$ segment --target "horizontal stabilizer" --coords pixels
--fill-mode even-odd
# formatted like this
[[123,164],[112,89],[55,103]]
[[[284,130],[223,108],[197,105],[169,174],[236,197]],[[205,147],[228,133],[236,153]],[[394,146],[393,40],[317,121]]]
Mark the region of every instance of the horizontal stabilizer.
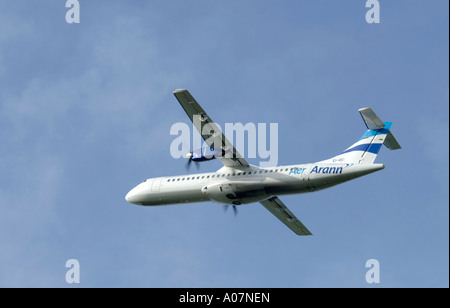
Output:
[[401,147],[391,132],[389,130],[389,132],[384,142],[384,145],[391,150],[394,150],[401,149]]
[[385,127],[385,125],[383,121],[379,118],[371,108],[362,108],[358,110],[360,113],[368,129],[375,130],[381,129]]

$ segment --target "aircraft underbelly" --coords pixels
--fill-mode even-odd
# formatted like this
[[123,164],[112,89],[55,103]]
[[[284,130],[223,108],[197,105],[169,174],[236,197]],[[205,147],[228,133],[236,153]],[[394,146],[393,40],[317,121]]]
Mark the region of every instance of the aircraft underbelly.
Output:
[[271,181],[265,185],[266,192],[270,195],[281,195],[298,193],[309,192],[309,188],[308,181],[300,179],[295,178],[290,181],[286,181],[282,182],[278,181]]
[[149,206],[161,205],[178,204],[183,203],[200,202],[206,201],[210,200],[201,193],[201,188],[199,185],[195,186],[180,186],[174,189],[170,189],[168,186],[162,185],[157,191],[153,190],[145,192],[147,193],[142,197],[142,205]]

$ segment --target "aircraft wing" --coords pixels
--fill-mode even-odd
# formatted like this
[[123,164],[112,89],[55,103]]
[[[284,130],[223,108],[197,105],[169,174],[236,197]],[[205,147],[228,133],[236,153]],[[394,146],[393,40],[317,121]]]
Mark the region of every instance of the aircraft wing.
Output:
[[274,215],[282,222],[298,235],[302,236],[307,235],[313,235],[295,216],[278,197],[274,196],[266,200],[259,202]]
[[220,159],[225,166],[230,167],[248,166],[249,165],[242,156],[237,151],[217,126],[193,97],[188,90],[177,89],[173,93],[191,120],[198,131],[209,147],[212,147],[217,150],[219,146],[224,152],[224,156],[216,158]]

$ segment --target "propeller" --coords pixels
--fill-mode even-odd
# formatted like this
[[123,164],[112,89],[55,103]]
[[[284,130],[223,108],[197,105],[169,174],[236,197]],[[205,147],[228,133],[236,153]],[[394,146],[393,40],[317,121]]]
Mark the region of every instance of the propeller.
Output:
[[[234,215],[237,216],[237,209],[235,205],[231,206],[233,207]],[[225,213],[230,205],[226,204],[225,206],[224,204],[224,212],[225,210]]]
[[[188,161],[186,165],[186,168],[189,172],[191,164],[193,160],[193,152],[191,152],[186,155],[186,156],[188,159]],[[194,162],[196,166],[197,170],[199,170],[199,166],[197,161],[194,161]]]

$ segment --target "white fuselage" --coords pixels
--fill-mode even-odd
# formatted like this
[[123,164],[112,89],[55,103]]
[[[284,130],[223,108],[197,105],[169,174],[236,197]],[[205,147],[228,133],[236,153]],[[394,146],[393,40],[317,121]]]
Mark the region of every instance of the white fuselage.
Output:
[[384,168],[384,164],[368,164],[354,165],[334,163],[318,163],[284,166],[268,168],[261,168],[251,165],[244,168],[236,168],[224,167],[216,172],[176,176],[152,178],[141,183],[131,190],[126,196],[127,201],[134,204],[149,206],[211,201],[223,204],[237,205],[261,201],[274,196],[310,192],[330,187],[356,178],[380,170]]

